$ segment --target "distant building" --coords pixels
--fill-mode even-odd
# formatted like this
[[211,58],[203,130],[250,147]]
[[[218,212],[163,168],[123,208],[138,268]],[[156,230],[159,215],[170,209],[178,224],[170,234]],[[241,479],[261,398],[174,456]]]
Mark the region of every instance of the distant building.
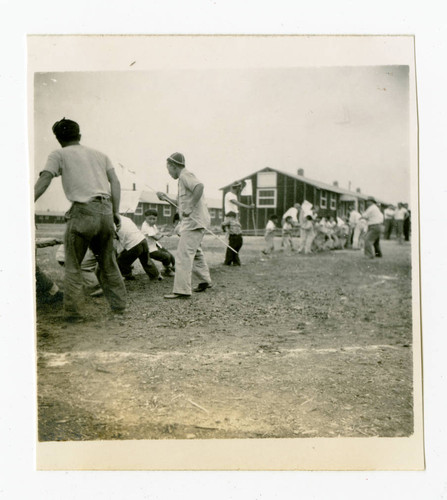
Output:
[[[318,211],[323,216],[345,216],[349,209],[355,207],[360,211],[365,211],[365,201],[369,195],[361,193],[359,189],[352,191],[339,187],[338,182],[334,181],[332,185],[310,179],[304,176],[304,169],[299,169],[296,175],[268,167],[236,180],[221,188],[224,197],[234,182],[239,181],[249,181],[248,184],[252,186],[252,192],[248,194],[242,192],[241,202],[247,204],[255,203],[256,207],[254,211],[240,207],[240,221],[245,230],[264,229],[269,217],[274,213],[281,217],[291,207],[296,203],[302,204],[305,200],[309,201]],[[377,200],[385,208],[387,203]]]
[[54,211],[46,210],[48,211],[36,210],[35,213],[35,224],[61,223],[65,223],[65,212],[58,211]]

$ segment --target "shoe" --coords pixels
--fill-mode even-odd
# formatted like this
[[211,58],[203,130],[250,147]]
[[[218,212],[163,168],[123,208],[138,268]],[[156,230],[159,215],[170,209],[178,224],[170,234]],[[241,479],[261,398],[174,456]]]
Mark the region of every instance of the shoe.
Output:
[[191,295],[186,294],[172,293],[170,294],[168,294],[164,295],[164,298],[167,299],[187,299],[191,297]]
[[96,290],[91,293],[90,294],[91,297],[98,297],[102,296],[104,292],[102,292],[104,291],[100,288]]
[[192,291],[196,292],[202,292],[209,288],[212,288],[212,284],[205,282],[201,282],[203,283],[199,283],[197,287]]
[[175,273],[170,269],[165,269],[163,273],[165,277],[171,277],[175,276]]

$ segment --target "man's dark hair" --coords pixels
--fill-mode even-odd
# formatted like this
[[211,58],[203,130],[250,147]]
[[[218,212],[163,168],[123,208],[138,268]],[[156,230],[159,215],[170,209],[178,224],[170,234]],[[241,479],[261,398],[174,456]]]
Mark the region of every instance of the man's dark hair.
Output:
[[234,218],[238,215],[233,211],[229,211],[226,215],[226,217],[234,217]]
[[278,216],[276,214],[272,214],[269,218],[269,220],[278,220]]
[[53,125],[52,130],[58,140],[65,142],[74,141],[80,139],[80,129],[79,125],[75,122],[71,120],[64,118],[58,121]]
[[157,217],[158,216],[158,212],[155,210],[153,209],[149,209],[145,211],[144,214],[146,217],[149,216],[153,216]]

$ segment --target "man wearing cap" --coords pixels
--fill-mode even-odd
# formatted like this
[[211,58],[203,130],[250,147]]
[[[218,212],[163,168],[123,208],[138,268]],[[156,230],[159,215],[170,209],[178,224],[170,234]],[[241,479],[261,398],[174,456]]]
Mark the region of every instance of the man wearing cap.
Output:
[[80,144],[81,136],[79,126],[76,122],[64,118],[53,125],[52,130],[62,148],[51,153],[35,185],[35,201],[46,191],[54,177],[61,176],[63,189],[67,198],[73,204],[66,214],[67,223],[64,242],[65,254],[64,304],[66,318],[70,321],[82,320],[80,307],[83,297],[83,280],[81,266],[82,261],[88,248],[92,250],[98,261],[101,279],[101,286],[113,312],[122,313],[126,306],[126,290],[116,260],[113,248],[113,240],[115,233],[114,223],[120,227],[119,205],[120,201],[120,184],[109,158],[104,154]]
[[202,292],[212,287],[210,273],[201,246],[202,241],[206,227],[210,225],[210,217],[203,195],[204,187],[194,174],[185,168],[185,159],[182,153],[174,153],[167,160],[167,169],[172,178],[178,180],[178,200],[173,200],[165,193],[157,192],[158,198],[177,206],[180,217],[179,234],[180,238],[176,256],[176,269],[172,294],[165,295],[165,299],[174,299],[189,298],[191,294],[192,271],[199,277],[199,283],[194,292]]
[[230,191],[225,194],[224,201],[224,214],[226,215],[230,212],[234,212],[238,218],[239,212],[239,207],[250,209],[255,209],[255,204],[248,205],[243,203],[239,201],[239,196],[241,192],[242,186],[242,182],[236,182],[230,186]]
[[382,257],[382,254],[380,246],[380,238],[383,220],[383,215],[376,203],[376,201],[373,197],[369,197],[366,201],[367,210],[361,215],[368,222],[368,228],[364,243],[364,253],[368,258],[373,259],[376,257]]

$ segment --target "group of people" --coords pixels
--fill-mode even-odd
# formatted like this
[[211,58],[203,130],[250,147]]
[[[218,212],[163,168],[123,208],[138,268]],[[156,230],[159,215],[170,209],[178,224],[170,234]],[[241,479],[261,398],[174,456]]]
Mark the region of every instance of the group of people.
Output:
[[[308,254],[326,250],[344,249],[348,244],[350,234],[350,230],[347,218],[337,218],[320,216],[317,211],[308,204],[310,208],[304,209],[298,204],[295,204],[292,208],[296,211],[296,215],[290,215],[290,209],[284,214],[281,220],[281,227],[279,228],[279,220],[278,216],[274,214],[270,216],[266,226],[264,238],[266,243],[262,252],[265,256],[271,254],[275,249],[274,238],[280,228],[281,230],[281,250],[287,250],[296,251],[299,253]],[[296,247],[293,238],[294,235],[299,236],[299,242]]]
[[[167,299],[184,299],[192,296],[192,291],[202,292],[212,287],[210,272],[201,245],[204,234],[210,223],[210,216],[204,198],[204,185],[186,168],[184,155],[177,152],[168,157],[166,166],[170,176],[178,182],[178,198],[174,200],[165,193],[157,191],[157,197],[177,208],[175,233],[179,236],[176,258],[159,241],[166,234],[157,231],[157,210],[147,210],[140,230],[131,219],[120,214],[120,183],[110,160],[105,154],[80,144],[81,137],[79,125],[74,121],[64,118],[54,124],[52,129],[61,148],[51,153],[35,185],[35,201],[48,189],[54,177],[61,176],[63,189],[67,198],[72,204],[66,215],[66,229],[63,248],[59,252],[59,261],[65,268],[63,301],[66,318],[70,321],[82,320],[82,305],[86,272],[94,273],[98,283],[93,293],[104,293],[113,313],[122,314],[126,308],[126,291],[124,280],[135,279],[132,273],[132,264],[138,259],[150,280],[159,281],[165,276],[174,278],[172,293],[163,296]],[[396,227],[398,243],[409,238],[410,214],[406,205],[399,203],[397,209],[391,206],[382,213],[373,197],[366,199],[366,210],[361,214],[353,208],[346,217],[321,217],[309,201],[293,205],[280,219],[277,215],[271,215],[266,225],[264,255],[270,255],[275,250],[274,239],[280,224],[282,234],[281,247],[306,254],[326,249],[363,248],[365,255],[370,258],[383,257],[379,241],[385,224],[385,239],[389,239],[392,228]],[[255,204],[244,204],[239,200],[243,184],[239,182],[233,184],[224,198],[224,220],[221,227],[228,235],[224,265],[241,266],[239,252],[243,244],[242,229],[239,217],[239,208],[254,209]],[[38,290],[47,290],[54,297],[61,298],[61,291],[45,277],[37,265],[36,276]],[[293,237],[298,229],[300,234],[299,245],[295,247]],[[198,285],[192,290],[192,273],[198,277]],[[153,260],[162,262],[163,272],[154,264]]]
[[396,234],[396,238],[399,244],[402,244],[404,240],[409,242],[411,226],[411,214],[407,203],[398,202],[397,209],[393,204],[387,207],[384,212],[384,223],[385,227],[384,234],[384,239],[389,240],[394,229]]
[[[64,239],[64,291],[63,296],[65,317],[69,321],[77,322],[83,319],[82,309],[84,280],[82,265],[89,248],[97,263],[97,279],[113,313],[121,315],[126,310],[127,300],[124,279],[132,279],[132,263],[138,258],[151,280],[160,280],[160,272],[151,259],[162,261],[165,276],[174,276],[173,292],[165,295],[165,299],[183,299],[191,296],[193,270],[199,279],[199,285],[193,290],[200,293],[212,286],[209,269],[201,247],[204,232],[211,221],[203,194],[204,186],[185,166],[185,157],[180,153],[174,153],[167,160],[167,169],[170,176],[178,181],[178,200],[174,200],[161,191],[157,193],[159,199],[178,207],[179,221],[176,231],[179,237],[176,259],[157,242],[161,236],[155,226],[157,213],[148,210],[143,226],[140,231],[131,219],[120,215],[119,211],[121,190],[120,183],[110,159],[105,154],[81,144],[80,126],[74,121],[64,118],[53,125],[52,130],[61,148],[51,153],[35,184],[35,202],[43,195],[55,177],[61,176],[64,193],[72,205],[66,214],[66,229]],[[117,259],[117,242],[122,247]]]
[[[279,228],[279,217],[275,214],[270,215],[265,230],[265,246],[262,252],[265,256],[271,254],[275,250],[274,237],[281,228],[281,250],[289,249],[301,253],[308,254],[324,250],[334,250],[348,248],[356,250],[364,249],[365,256],[371,258],[382,257],[380,243],[383,227],[385,227],[384,239],[389,239],[391,230],[395,224],[397,241],[402,244],[404,238],[409,242],[410,220],[410,213],[406,204],[399,203],[396,210],[392,205],[382,213],[374,197],[368,197],[366,201],[366,210],[362,213],[358,212],[355,208],[351,209],[345,217],[320,216],[307,200],[302,205],[298,203],[285,212],[281,220],[281,224]],[[300,236],[297,248],[293,241],[293,236],[298,230]]]
[[[350,210],[346,217],[321,216],[312,204],[306,200],[302,204],[296,203],[284,213],[281,219],[275,213],[269,216],[264,235],[265,245],[262,251],[263,255],[271,255],[275,249],[275,237],[281,228],[281,250],[289,249],[299,253],[308,254],[324,250],[332,250],[350,248],[358,250],[364,248],[365,255],[370,258],[381,257],[380,239],[384,217],[373,196],[366,199],[366,210],[361,214],[355,209]],[[239,202],[239,195],[243,186],[239,181],[231,186],[230,191],[224,196],[224,204],[225,218],[221,227],[228,235],[228,247],[224,264],[240,266],[239,252],[243,243],[242,230],[238,215],[240,206],[252,210],[256,205],[249,205]],[[293,238],[298,232],[300,237],[296,247]]]

